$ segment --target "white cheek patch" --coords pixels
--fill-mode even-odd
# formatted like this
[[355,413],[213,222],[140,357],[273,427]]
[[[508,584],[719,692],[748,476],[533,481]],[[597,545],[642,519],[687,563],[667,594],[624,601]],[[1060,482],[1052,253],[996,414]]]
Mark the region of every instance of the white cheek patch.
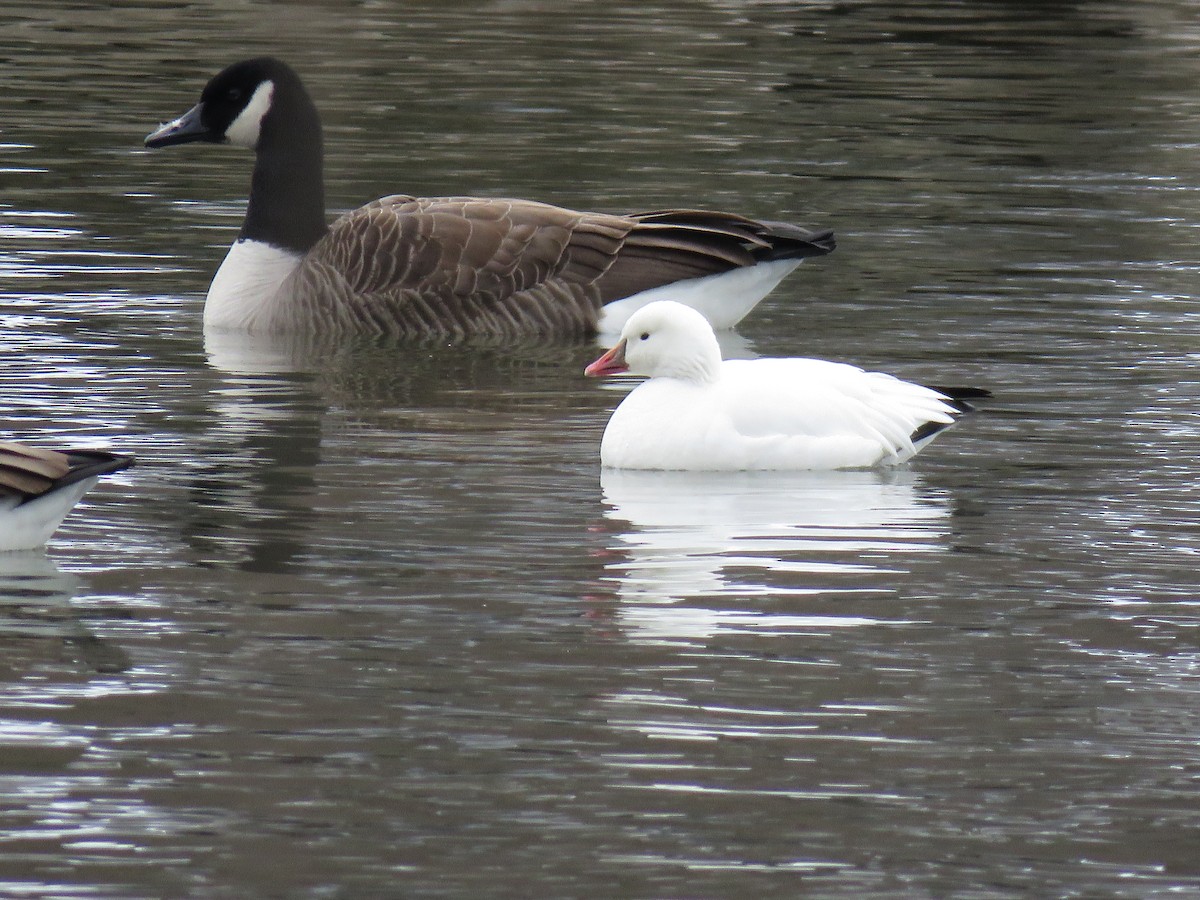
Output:
[[226,129],[225,136],[230,143],[255,150],[259,139],[262,121],[271,106],[274,89],[274,81],[267,80],[260,84],[243,110]]

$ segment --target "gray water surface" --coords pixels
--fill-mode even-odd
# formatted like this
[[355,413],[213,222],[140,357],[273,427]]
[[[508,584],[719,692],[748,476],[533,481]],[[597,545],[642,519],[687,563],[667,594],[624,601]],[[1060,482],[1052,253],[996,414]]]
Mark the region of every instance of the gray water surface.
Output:
[[[542,3],[36,4],[0,16],[0,381],[7,438],[107,446],[138,455],[138,466],[97,487],[43,553],[0,556],[0,893],[17,896],[876,897],[1156,896],[1200,893],[1200,682],[1197,243],[1200,218],[1200,22],[1188,2],[710,3]],[[804,265],[739,328],[748,353],[838,358],[931,383],[987,386],[996,398],[899,472],[819,475],[656,475],[600,472],[598,438],[624,387],[582,378],[593,344],[432,346],[230,339],[201,332],[206,285],[240,224],[252,159],[231,147],[142,150],[142,136],[192,104],[203,82],[226,62],[264,51],[287,57],[304,75],[324,114],[331,212],[392,192],[512,195],[605,210],[701,205],[837,229],[839,251]]]

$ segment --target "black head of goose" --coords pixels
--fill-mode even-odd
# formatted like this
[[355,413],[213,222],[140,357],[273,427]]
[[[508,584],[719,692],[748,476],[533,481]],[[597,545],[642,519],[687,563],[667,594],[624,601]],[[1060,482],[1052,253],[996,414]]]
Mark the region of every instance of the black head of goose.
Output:
[[192,110],[152,132],[144,141],[151,148],[192,142],[231,143],[255,150],[256,159],[244,226],[209,287],[204,316],[206,327],[255,331],[376,332],[401,336],[566,335],[619,331],[631,313],[652,300],[674,299],[701,310],[717,329],[732,327],[806,257],[830,253],[835,245],[832,233],[712,211],[677,209],[619,215],[573,211],[533,201],[505,199],[384,197],[325,224],[321,128],[317,111],[297,74],[279,59],[259,58],[233,64],[210,80]]
[[45,543],[72,509],[101,476],[122,470],[133,464],[132,457],[96,450],[53,450],[0,440],[0,552],[33,549]]

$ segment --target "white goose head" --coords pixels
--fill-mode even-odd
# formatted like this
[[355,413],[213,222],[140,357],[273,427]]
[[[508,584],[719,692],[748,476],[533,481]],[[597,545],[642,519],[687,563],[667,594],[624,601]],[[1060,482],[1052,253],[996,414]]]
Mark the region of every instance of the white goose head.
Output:
[[593,376],[624,373],[649,377],[667,377],[704,383],[715,381],[719,374],[721,363],[720,349],[711,325],[701,313],[678,302],[664,300],[648,304],[630,317],[622,330],[620,339],[615,346],[585,369],[585,374]]

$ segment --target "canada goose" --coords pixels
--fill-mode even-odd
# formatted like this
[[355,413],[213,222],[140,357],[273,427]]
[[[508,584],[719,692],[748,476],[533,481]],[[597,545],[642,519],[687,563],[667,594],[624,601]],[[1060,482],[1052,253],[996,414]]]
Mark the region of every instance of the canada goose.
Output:
[[610,418],[601,442],[601,462],[605,467],[636,469],[713,470],[815,470],[865,468],[896,465],[909,460],[969,408],[961,398],[988,396],[984,389],[933,389],[842,363],[802,358],[722,360],[711,325],[695,311],[672,300],[650,303],[629,317],[617,344],[584,370],[590,376],[626,373],[650,378],[627,395]]
[[95,450],[49,450],[12,442],[0,442],[0,552],[32,549],[44,545],[70,511],[101,476],[128,468],[133,462],[133,458]]
[[154,148],[198,141],[241,145],[257,153],[243,228],[210,285],[204,311],[205,327],[255,331],[373,332],[403,336],[568,335],[618,331],[633,310],[654,299],[675,298],[701,309],[717,328],[730,328],[806,257],[829,253],[836,245],[831,231],[758,221],[727,213],[679,209],[620,215],[578,212],[528,200],[384,196],[326,225],[322,173],[322,138],[318,112],[297,74],[279,59],[257,58],[230,65],[209,81],[194,108],[146,136],[145,145]]

